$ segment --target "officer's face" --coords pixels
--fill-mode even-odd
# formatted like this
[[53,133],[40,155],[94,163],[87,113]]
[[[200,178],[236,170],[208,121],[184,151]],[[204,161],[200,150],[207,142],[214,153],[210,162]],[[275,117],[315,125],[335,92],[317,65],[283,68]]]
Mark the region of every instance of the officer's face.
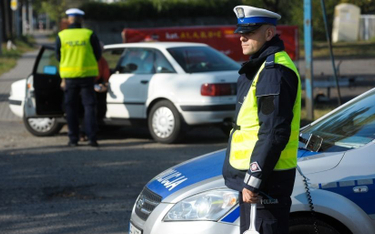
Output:
[[243,52],[244,55],[252,55],[259,51],[262,46],[268,41],[272,39],[275,33],[274,27],[269,25],[262,25],[261,27],[249,33],[242,33],[240,39]]

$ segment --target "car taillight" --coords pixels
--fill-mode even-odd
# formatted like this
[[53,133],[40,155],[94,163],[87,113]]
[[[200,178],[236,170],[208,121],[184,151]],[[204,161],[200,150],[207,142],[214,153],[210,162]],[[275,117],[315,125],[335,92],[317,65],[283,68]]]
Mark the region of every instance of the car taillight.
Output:
[[223,96],[236,95],[236,83],[229,83],[221,84],[223,83],[217,84],[206,84],[208,83],[201,85],[201,95],[204,96]]

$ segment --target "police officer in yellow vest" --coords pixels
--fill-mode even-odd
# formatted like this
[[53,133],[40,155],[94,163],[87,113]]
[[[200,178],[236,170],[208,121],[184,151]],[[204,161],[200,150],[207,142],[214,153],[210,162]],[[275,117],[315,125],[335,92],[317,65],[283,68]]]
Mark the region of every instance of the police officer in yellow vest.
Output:
[[101,56],[101,50],[99,41],[96,35],[89,29],[82,28],[82,23],[84,12],[78,9],[74,8],[66,11],[68,18],[69,24],[68,28],[59,33],[56,40],[56,54],[57,58],[60,62],[60,75],[65,84],[64,90],[65,98],[65,104],[69,133],[69,146],[77,146],[79,138],[79,125],[78,108],[80,96],[84,107],[84,115],[85,131],[89,140],[89,145],[96,147],[98,146],[96,134],[96,98],[94,90],[94,79],[98,74],[98,61]]
[[237,98],[235,123],[230,135],[223,171],[223,175],[227,186],[240,192],[240,226],[241,234],[248,229],[250,220],[250,203],[258,203],[256,226],[257,231],[264,234],[288,234],[288,220],[291,203],[290,197],[293,189],[297,162],[297,156],[301,102],[301,94],[300,79],[297,69],[285,51],[283,42],[276,33],[276,25],[281,16],[273,12],[255,7],[241,5],[235,7],[234,11],[238,19],[238,24],[235,33],[239,33],[243,53],[250,56],[249,61],[245,62],[239,71],[240,76],[237,83]]

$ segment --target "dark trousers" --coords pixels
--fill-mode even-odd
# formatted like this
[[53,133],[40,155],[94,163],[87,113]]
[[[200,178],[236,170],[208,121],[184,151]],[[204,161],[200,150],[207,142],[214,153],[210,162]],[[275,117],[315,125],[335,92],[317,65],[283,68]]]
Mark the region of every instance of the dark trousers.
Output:
[[93,76],[88,78],[75,78],[65,79],[65,104],[68,126],[69,130],[68,134],[70,141],[76,143],[79,139],[79,102],[80,98],[84,109],[84,116],[85,132],[87,136],[90,141],[96,141],[96,132],[97,128],[96,119],[96,98],[94,88],[94,80]]
[[[256,230],[262,234],[289,234],[289,216],[291,204],[291,199],[290,197],[293,189],[295,176],[295,169],[292,170],[290,170],[279,172],[273,172],[264,188],[262,190],[264,194],[260,193],[262,200],[261,204],[258,203],[256,221]],[[240,209],[240,233],[247,231],[250,225],[250,210],[251,204],[242,202],[242,192],[239,193]]]
[[107,104],[106,100],[107,92],[103,92],[103,93],[96,92],[97,102],[97,117],[98,123],[101,123],[105,117],[107,109]]

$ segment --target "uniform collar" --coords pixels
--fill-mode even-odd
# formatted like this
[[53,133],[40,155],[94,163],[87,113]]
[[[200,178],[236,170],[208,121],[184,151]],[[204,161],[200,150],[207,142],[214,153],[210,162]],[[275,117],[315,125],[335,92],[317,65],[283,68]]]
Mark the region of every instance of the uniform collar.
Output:
[[82,28],[82,25],[79,23],[73,23],[69,25],[68,28],[71,28],[69,29],[74,28]]

